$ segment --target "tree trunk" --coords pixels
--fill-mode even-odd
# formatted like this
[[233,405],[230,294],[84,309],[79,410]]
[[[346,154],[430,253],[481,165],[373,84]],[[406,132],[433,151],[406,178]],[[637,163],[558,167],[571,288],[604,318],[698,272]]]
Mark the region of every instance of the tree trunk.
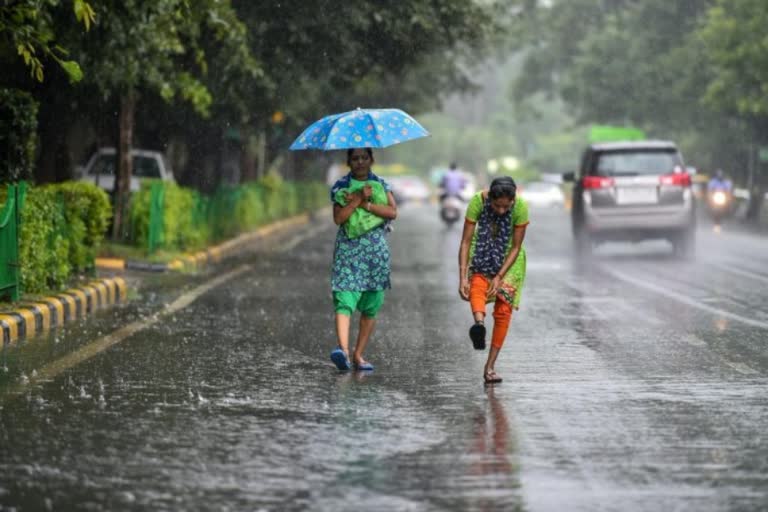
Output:
[[250,126],[244,124],[241,128],[241,152],[240,156],[241,176],[241,184],[255,180],[257,176],[257,168],[256,155],[254,150],[253,135]]
[[132,173],[132,162],[131,153],[136,101],[134,92],[130,91],[121,96],[119,120],[119,139],[117,151],[118,160],[117,173],[113,195],[114,199],[113,240],[124,240],[127,229],[127,224],[125,220],[127,214],[130,195],[130,185]]
[[260,128],[258,136],[258,155],[257,178],[261,178],[265,176],[267,171],[266,167],[267,163],[267,147],[266,134],[264,129]]

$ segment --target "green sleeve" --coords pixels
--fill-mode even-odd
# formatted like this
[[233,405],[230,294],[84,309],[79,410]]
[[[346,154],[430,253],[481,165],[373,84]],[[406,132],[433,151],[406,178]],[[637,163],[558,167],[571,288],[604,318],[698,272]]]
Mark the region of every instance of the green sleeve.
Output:
[[518,198],[516,201],[515,206],[513,212],[513,226],[523,226],[528,224],[529,222],[528,206],[524,199]]
[[345,197],[347,193],[351,192],[351,188],[342,188],[344,189],[339,189],[334,196],[335,202],[342,206],[346,206],[346,197]]
[[479,192],[473,196],[469,203],[467,207],[466,215],[466,219],[472,222],[477,222],[482,212],[483,207],[482,192]]

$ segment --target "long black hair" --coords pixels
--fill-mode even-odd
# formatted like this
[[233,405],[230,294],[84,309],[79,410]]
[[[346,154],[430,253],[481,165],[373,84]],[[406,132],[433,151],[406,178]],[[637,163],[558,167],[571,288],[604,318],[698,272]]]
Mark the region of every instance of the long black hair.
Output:
[[517,187],[515,182],[511,177],[503,176],[494,179],[491,183],[488,195],[490,200],[495,200],[503,197],[514,200],[516,197],[516,193]]

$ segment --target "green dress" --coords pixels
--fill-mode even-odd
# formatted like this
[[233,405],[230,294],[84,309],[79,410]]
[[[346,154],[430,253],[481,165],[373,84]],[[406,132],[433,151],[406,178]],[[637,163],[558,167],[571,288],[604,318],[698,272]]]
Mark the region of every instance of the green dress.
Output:
[[[519,309],[519,305],[526,272],[526,252],[523,244],[515,261],[503,278],[499,295],[512,305],[514,309]],[[526,226],[529,222],[528,206],[524,199],[518,196],[512,211],[512,227]],[[477,224],[484,207],[484,202],[481,191],[474,195],[470,201],[466,213],[466,220],[472,223]],[[471,263],[474,255],[478,232],[475,228],[469,251],[469,262]],[[513,246],[513,238],[511,235],[504,256],[508,256]],[[494,302],[497,297],[490,297],[487,302]]]

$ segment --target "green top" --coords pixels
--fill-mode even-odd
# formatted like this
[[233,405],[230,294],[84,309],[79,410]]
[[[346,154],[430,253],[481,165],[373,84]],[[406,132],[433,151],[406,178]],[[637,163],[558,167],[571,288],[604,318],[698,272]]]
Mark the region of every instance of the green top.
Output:
[[[518,309],[526,272],[526,253],[523,245],[515,261],[503,278],[501,294],[513,305],[514,309]],[[518,196],[512,211],[512,227],[518,227],[525,226],[529,223],[528,206],[524,199]],[[484,207],[484,202],[481,191],[474,195],[468,205],[466,212],[466,220],[476,224],[479,219]],[[474,230],[469,253],[469,262],[470,266],[474,255],[477,238],[477,229]],[[513,236],[510,236],[505,253],[505,257],[509,255],[514,243]],[[487,302],[494,302],[496,298],[492,296]]]
[[[385,219],[358,207],[350,216],[343,226],[348,237],[355,238],[384,223]],[[373,180],[363,181],[350,179],[350,186],[337,191],[334,197],[335,201],[342,206],[346,205],[346,194],[360,190],[366,185],[370,185],[372,189],[371,203],[376,204],[387,204],[388,202],[386,191],[381,183]]]

